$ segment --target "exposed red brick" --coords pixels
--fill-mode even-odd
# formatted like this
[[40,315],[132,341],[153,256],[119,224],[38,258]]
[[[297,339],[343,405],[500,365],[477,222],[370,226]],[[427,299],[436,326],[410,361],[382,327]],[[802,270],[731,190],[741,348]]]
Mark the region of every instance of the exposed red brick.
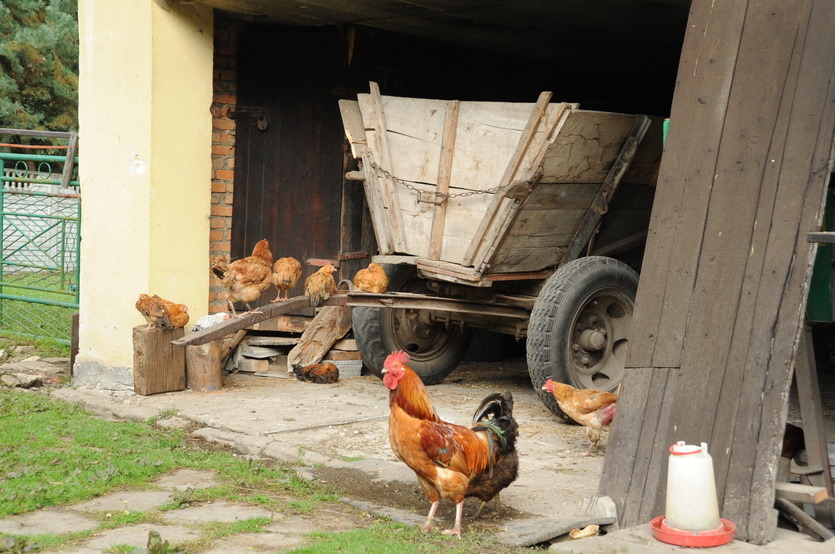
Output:
[[211,206],[210,211],[211,215],[216,216],[227,216],[232,217],[232,210],[231,206]]
[[215,170],[213,179],[228,180],[232,181],[234,178],[234,171],[224,170]]
[[222,118],[213,118],[213,129],[235,129],[235,121],[230,119]]

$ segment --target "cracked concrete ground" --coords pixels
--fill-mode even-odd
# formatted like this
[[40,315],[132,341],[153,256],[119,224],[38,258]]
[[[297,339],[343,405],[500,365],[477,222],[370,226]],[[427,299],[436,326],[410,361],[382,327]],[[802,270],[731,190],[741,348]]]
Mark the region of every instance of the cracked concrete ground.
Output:
[[[164,415],[158,424],[187,429],[196,437],[233,448],[242,455],[275,459],[296,468],[303,477],[328,482],[345,491],[345,503],[359,509],[356,514],[386,515],[408,524],[422,523],[429,505],[418,491],[414,473],[393,456],[387,438],[388,393],[376,376],[345,378],[330,386],[297,381],[278,370],[266,376],[236,375],[226,379],[222,390],[202,393],[187,390],[142,397],[129,390],[120,391],[67,387],[53,389],[53,396],[82,404],[99,417],[146,420]],[[523,359],[494,362],[466,362],[442,383],[428,390],[443,420],[466,424],[482,398],[493,391],[510,390],[515,396],[515,416],[519,423],[520,478],[500,495],[504,506],[498,513],[487,510],[477,520],[472,517],[477,500],[467,501],[464,517],[464,530],[469,526],[492,533],[506,545],[538,544],[593,522],[604,527],[614,521],[612,509],[605,501],[588,502],[597,490],[603,455],[586,458],[576,456],[588,446],[584,428],[563,424],[543,406],[530,386]],[[297,547],[310,530],[304,517],[271,514],[276,522],[263,533],[240,534],[216,543],[211,552],[281,552]],[[58,521],[67,516],[71,528],[79,529],[85,510],[108,509],[125,502],[154,506],[179,486],[174,482],[145,493],[121,492],[88,501],[87,506],[37,512],[0,520],[0,531],[11,533],[4,525],[38,525],[38,521]],[[655,540],[647,525],[582,540],[555,544],[551,548],[566,552],[667,552],[681,549]],[[207,509],[187,508],[159,532],[173,544],[197,522],[225,517],[244,508],[216,503]],[[832,548],[800,534],[781,530],[775,541],[763,548],[735,541],[721,549],[728,551],[744,550],[826,552]],[[150,525],[98,533],[80,552],[100,552],[115,544],[144,545]],[[327,519],[336,530],[364,524],[361,517],[352,518],[340,513]],[[442,502],[438,525],[449,525],[454,515],[452,506]],[[211,476],[192,476],[190,482],[197,483]],[[600,446],[605,449],[605,434]]]

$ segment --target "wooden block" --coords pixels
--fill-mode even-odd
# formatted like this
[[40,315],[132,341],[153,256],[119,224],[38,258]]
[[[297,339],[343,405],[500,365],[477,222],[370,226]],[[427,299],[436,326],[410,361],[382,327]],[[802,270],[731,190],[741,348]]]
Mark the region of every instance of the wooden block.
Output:
[[146,330],[146,326],[142,325],[133,328],[134,366],[134,389],[137,394],[148,395],[166,392],[183,390],[185,386],[185,350],[181,347],[172,345],[171,341],[182,338],[185,331],[181,328],[166,329],[160,328]]
[[340,361],[357,360],[361,360],[361,354],[357,351],[343,351],[331,349],[324,357],[323,360],[330,361]]
[[186,386],[190,389],[197,391],[212,391],[222,389],[222,340],[217,340],[197,346],[191,345],[185,346],[186,356]]
[[354,339],[349,339],[345,338],[338,341],[333,345],[332,350],[339,350],[354,351],[358,350],[356,340]]
[[246,373],[261,372],[265,372],[269,371],[269,360],[267,359],[242,358],[238,362],[238,371]]
[[791,483],[775,483],[776,497],[785,499],[789,501],[816,504],[822,502],[828,498],[827,490],[823,487],[814,486]]

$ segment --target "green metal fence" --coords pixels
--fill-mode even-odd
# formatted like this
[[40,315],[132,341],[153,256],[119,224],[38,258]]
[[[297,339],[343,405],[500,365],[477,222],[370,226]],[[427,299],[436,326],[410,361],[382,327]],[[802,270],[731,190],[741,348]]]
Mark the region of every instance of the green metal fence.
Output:
[[48,138],[53,147],[49,151],[65,151],[64,156],[30,153],[34,148],[4,142],[0,152],[0,182],[2,189],[0,202],[0,331],[28,337],[47,338],[70,345],[72,336],[72,315],[79,310],[79,262],[81,197],[77,174],[77,159],[75,155],[77,136],[73,133],[41,132],[0,129],[0,136],[28,135]]

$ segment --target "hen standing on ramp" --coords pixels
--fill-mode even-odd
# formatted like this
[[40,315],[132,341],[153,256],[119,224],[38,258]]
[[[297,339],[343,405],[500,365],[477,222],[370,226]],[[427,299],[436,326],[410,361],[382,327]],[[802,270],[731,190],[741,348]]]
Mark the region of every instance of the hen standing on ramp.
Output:
[[210,266],[212,272],[221,279],[227,295],[227,302],[234,317],[242,317],[243,314],[237,314],[234,308],[234,302],[243,302],[247,307],[249,312],[254,311],[249,303],[258,299],[263,291],[272,284],[272,253],[267,239],[262,239],[255,246],[250,256],[228,263],[225,257],[211,257]]

